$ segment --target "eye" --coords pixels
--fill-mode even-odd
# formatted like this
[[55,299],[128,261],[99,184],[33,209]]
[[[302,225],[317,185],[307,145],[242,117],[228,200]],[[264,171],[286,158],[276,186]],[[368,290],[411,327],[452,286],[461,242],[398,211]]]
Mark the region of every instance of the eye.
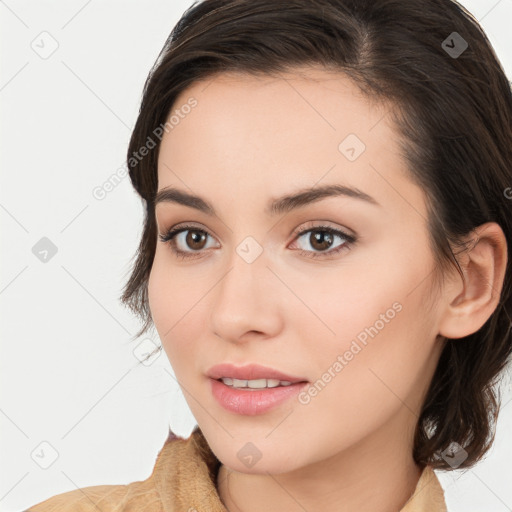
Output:
[[[296,239],[299,240],[304,237],[304,244],[307,250],[299,249],[300,254],[310,258],[329,257],[351,247],[356,241],[356,237],[348,234],[341,230],[333,228],[329,226],[315,226],[308,229],[296,231]],[[337,246],[333,249],[329,250],[333,245],[336,238],[341,239],[342,243]],[[312,250],[307,249],[308,245]],[[309,237],[305,237],[308,233]]]
[[[159,239],[164,243],[168,243],[171,248],[171,251],[178,257],[183,259],[201,257],[201,252],[205,247],[205,242],[208,237],[212,237],[208,232],[193,225],[183,225],[169,229],[164,235],[159,235]],[[189,247],[193,250],[184,250],[179,247]],[[199,253],[196,255],[192,254],[195,252]]]
[[[310,258],[317,258],[321,257],[328,258],[339,253],[343,250],[348,249],[356,242],[356,237],[348,234],[341,230],[328,226],[320,225],[301,230],[296,230],[294,233],[295,237],[294,241],[303,238],[306,246],[310,246],[313,250],[307,249],[299,248],[299,253]],[[208,248],[206,242],[208,237],[213,238],[208,232],[193,225],[179,225],[168,230],[165,234],[158,235],[161,242],[169,244],[172,252],[178,257],[182,259],[187,259],[201,257],[204,249]],[[343,242],[333,249],[329,250],[332,246],[336,238],[341,239]],[[304,236],[310,232],[309,238]],[[192,250],[187,250],[187,246]]]

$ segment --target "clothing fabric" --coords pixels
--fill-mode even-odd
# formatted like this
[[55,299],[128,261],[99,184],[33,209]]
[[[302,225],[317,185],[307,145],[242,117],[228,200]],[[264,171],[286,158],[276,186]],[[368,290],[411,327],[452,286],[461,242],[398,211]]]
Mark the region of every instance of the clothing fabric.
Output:
[[[133,482],[125,485],[103,485],[86,487],[59,494],[29,508],[24,512],[222,512],[228,512],[219,497],[216,486],[217,473],[221,464],[212,451],[198,425],[188,438],[180,438],[171,431],[158,455],[152,473],[146,480]],[[443,490],[431,466],[425,466],[413,494],[400,512],[447,512]]]

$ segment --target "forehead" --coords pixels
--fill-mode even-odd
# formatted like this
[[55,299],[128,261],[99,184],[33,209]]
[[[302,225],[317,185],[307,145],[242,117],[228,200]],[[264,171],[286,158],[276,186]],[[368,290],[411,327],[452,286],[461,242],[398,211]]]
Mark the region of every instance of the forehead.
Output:
[[260,73],[254,75],[240,72],[224,72],[194,83],[180,93],[175,100],[171,114],[192,98],[196,99],[201,112],[201,122],[215,121],[217,129],[228,128],[240,123],[246,128],[248,120],[257,128],[259,137],[276,132],[282,127],[293,128],[297,131],[313,137],[316,132],[326,131],[342,135],[344,130],[349,127],[353,130],[363,132],[370,130],[380,121],[391,108],[388,103],[378,102],[371,97],[367,97],[351,79],[340,71],[330,70],[316,67],[299,67],[294,70],[271,75]]
[[[265,153],[274,159],[300,150],[302,160],[306,153],[317,153],[321,149],[338,156],[340,144],[352,133],[366,146],[373,146],[384,139],[396,138],[386,113],[391,109],[388,105],[375,102],[364,96],[356,85],[341,72],[314,67],[303,67],[275,76],[262,74],[250,75],[239,72],[224,72],[194,83],[182,91],[175,100],[168,118],[168,125],[172,128],[164,134],[161,151],[162,156],[171,157],[175,164],[182,160],[190,148],[188,143],[191,139],[200,142],[202,155],[208,153],[210,160],[220,155],[236,157],[242,165],[243,159],[265,158]],[[196,105],[192,110],[188,105],[194,100]],[[260,149],[259,154],[255,155],[256,148]],[[264,145],[265,152],[260,151]]]
[[[398,134],[391,122],[391,105],[370,100],[343,72],[314,68],[300,68],[295,71],[274,76],[245,74],[232,72],[219,74],[191,85],[176,98],[171,113],[179,122],[163,136],[159,153],[158,170],[159,190],[170,185],[193,189],[196,193],[222,202],[228,199],[221,194],[224,188],[227,194],[233,194],[232,180],[239,182],[236,192],[277,196],[292,189],[310,187],[316,184],[346,183],[377,197],[394,189],[394,199],[410,195],[411,185],[400,150]],[[195,107],[180,110],[194,99]]]

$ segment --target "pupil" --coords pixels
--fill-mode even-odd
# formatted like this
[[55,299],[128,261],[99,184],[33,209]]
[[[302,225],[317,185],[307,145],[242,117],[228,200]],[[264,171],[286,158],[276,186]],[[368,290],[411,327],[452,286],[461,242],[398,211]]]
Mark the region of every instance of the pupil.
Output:
[[[328,232],[324,231],[320,231],[322,232],[317,232],[313,234],[314,243],[312,243],[312,246],[318,249],[324,249],[329,247],[332,242],[332,234]],[[320,247],[317,247],[318,243],[320,244]]]
[[197,243],[200,243],[202,238],[203,243],[206,236],[206,234],[197,232],[195,231],[189,231],[189,233],[187,236],[187,243],[190,247]]

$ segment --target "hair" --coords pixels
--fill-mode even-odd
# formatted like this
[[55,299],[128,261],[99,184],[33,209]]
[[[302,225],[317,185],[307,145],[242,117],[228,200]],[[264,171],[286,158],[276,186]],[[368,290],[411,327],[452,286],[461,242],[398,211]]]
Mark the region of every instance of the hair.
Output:
[[[153,325],[148,302],[147,287],[157,241],[154,199],[158,184],[157,163],[160,143],[141,160],[132,156],[154,136],[157,127],[165,124],[177,96],[191,84],[224,72],[239,72],[251,76],[270,75],[318,65],[349,77],[368,99],[392,107],[390,112],[411,180],[423,188],[427,202],[429,239],[436,266],[432,281],[439,284],[451,264],[465,278],[453,249],[467,249],[467,236],[483,223],[497,222],[506,236],[508,255],[512,254],[512,97],[511,86],[491,45],[477,21],[464,7],[452,0],[242,0],[202,0],[187,9],[167,39],[145,82],[139,114],[128,146],[127,159],[131,181],[144,204],[144,228],[131,273],[120,300],[145,322],[136,338]],[[446,341],[424,401],[414,435],[413,457],[416,463],[444,470],[454,469],[440,454],[457,442],[467,453],[467,457],[456,469],[472,467],[491,447],[501,399],[495,387],[512,354],[511,313],[512,309],[511,258],[508,262],[498,307],[478,331],[461,339]],[[448,48],[454,48],[463,38],[468,47],[459,55],[450,54]]]

